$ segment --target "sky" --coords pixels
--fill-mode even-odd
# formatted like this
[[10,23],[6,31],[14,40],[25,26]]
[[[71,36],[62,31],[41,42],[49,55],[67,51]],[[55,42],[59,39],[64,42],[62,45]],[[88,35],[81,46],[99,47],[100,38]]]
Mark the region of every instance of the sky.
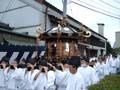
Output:
[[[80,22],[84,24],[96,32],[98,32],[98,25],[96,24],[100,23],[104,23],[105,24],[104,29],[104,35],[108,40],[113,47],[115,40],[115,32],[120,31],[120,1],[118,0],[68,0],[67,9],[67,14],[71,16]],[[62,10],[63,6],[62,4],[62,0],[46,0],[58,8]],[[71,2],[71,1],[75,2],[79,4],[83,5],[96,10],[113,16],[118,18],[116,18],[111,17],[95,12],[81,6]]]

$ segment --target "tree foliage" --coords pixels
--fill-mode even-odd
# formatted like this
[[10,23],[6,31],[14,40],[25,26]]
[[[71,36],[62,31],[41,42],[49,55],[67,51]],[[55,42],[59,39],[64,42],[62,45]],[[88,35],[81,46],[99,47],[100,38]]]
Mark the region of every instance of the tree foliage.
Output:
[[120,47],[118,48],[113,49],[113,52],[116,54],[120,54]]
[[113,53],[113,50],[109,42],[107,42],[106,45],[106,54],[110,54]]

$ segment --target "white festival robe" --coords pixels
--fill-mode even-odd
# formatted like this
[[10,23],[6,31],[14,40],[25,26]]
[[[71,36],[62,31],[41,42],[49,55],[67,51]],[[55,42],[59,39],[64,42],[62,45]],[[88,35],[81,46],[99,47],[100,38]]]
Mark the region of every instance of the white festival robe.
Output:
[[16,71],[16,75],[17,73],[16,78],[16,84],[17,90],[22,90],[24,89],[20,86],[23,86],[24,82],[25,69],[23,68],[18,68]]
[[110,62],[112,63],[110,65],[111,69],[111,74],[115,74],[117,71],[117,60],[116,59],[112,59],[112,57]]
[[85,82],[85,86],[87,87],[91,85],[96,84],[99,80],[98,76],[94,68],[93,68],[89,66],[85,67],[80,67],[79,66],[78,71],[82,76]]
[[49,71],[48,71],[47,84],[46,90],[55,90],[56,89],[55,84],[55,72],[51,70]]
[[103,70],[104,76],[111,74],[110,73],[109,67],[110,69],[108,62],[105,63],[104,61],[103,66]]
[[79,72],[78,72],[74,74],[70,74],[68,79],[67,84],[66,90],[86,90],[83,78],[82,77]]
[[24,79],[23,83],[24,83],[22,87],[23,89],[24,90],[35,90],[34,82],[34,78],[36,74],[36,72],[35,71],[31,72],[32,71],[27,71],[26,73],[25,71]]
[[56,70],[56,78],[55,82],[57,87],[57,90],[66,90],[67,82],[67,80],[69,76],[70,72],[68,70],[66,71],[67,70],[64,71]]
[[0,90],[5,90],[6,86],[6,77],[4,71],[4,69],[0,69]]
[[104,78],[103,66],[103,63],[97,62],[94,67],[94,68],[96,71],[100,81],[102,79]]
[[17,68],[15,69],[9,69],[6,77],[7,79],[7,81],[6,86],[7,84],[6,89],[7,90],[17,90],[16,83],[16,77],[17,73],[16,72]]
[[46,90],[47,84],[47,78],[46,74],[41,72],[38,77],[37,80],[34,81],[35,86],[35,90]]

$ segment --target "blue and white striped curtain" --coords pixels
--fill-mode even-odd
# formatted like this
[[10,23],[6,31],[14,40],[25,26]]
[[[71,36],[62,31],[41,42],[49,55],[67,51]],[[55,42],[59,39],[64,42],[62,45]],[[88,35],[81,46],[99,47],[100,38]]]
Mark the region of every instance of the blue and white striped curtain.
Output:
[[[14,45],[7,43],[3,43],[5,44],[0,44],[0,59],[1,61],[2,57],[6,56],[7,57],[12,61],[13,59],[16,60],[14,59],[18,60],[18,63],[21,59],[25,58],[26,59],[33,57],[35,57],[36,46],[35,48],[35,46],[31,46],[19,45]],[[38,50],[36,54],[37,55],[41,55],[39,54],[43,51],[45,51],[45,46],[38,46]]]

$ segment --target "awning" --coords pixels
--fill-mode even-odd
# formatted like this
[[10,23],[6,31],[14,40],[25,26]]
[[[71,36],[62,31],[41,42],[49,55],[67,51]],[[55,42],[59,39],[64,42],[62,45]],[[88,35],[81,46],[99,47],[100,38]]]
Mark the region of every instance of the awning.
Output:
[[17,61],[18,59],[18,63],[21,59],[25,58],[26,59],[33,58],[37,55],[41,56],[41,53],[43,56],[43,51],[45,51],[45,46],[38,46],[37,49],[37,53],[36,50],[36,46],[30,46],[18,45],[4,44],[0,44],[0,59],[1,59],[5,56],[9,58],[10,61],[12,61],[16,59]]
[[8,52],[0,52],[0,62],[1,60],[7,53]]

